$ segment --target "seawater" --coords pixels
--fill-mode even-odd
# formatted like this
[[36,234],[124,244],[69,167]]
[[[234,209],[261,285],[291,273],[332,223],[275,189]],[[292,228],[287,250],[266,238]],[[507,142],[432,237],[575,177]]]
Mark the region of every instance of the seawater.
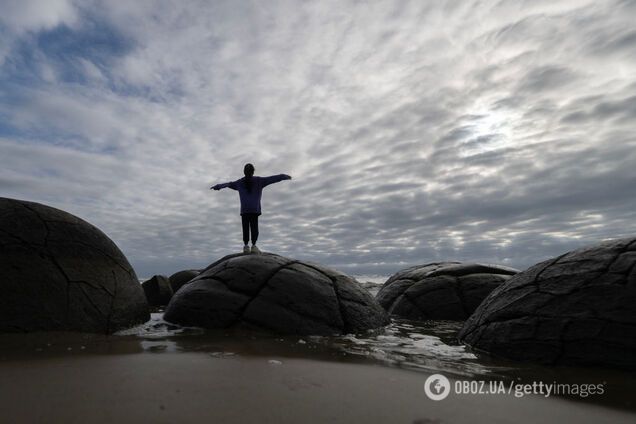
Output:
[[[182,352],[199,352],[215,358],[231,360],[239,355],[263,357],[284,363],[285,358],[301,358],[319,360],[372,363],[378,366],[395,367],[423,374],[423,380],[428,374],[438,373],[457,380],[496,382],[505,381],[580,384],[605,384],[605,395],[583,399],[576,396],[567,397],[575,401],[594,402],[610,407],[636,411],[632,389],[636,384],[636,373],[613,369],[546,366],[508,361],[476,354],[456,340],[462,323],[451,321],[413,321],[394,319],[385,327],[360,334],[335,336],[283,336],[239,329],[209,330],[193,327],[184,327],[163,321],[163,310],[156,310],[151,315],[150,321],[136,327],[118,332],[110,336],[73,333],[53,333],[0,335],[0,359],[39,357],[75,354],[116,354],[129,353],[178,354]],[[355,276],[374,296],[386,278],[382,276]]]

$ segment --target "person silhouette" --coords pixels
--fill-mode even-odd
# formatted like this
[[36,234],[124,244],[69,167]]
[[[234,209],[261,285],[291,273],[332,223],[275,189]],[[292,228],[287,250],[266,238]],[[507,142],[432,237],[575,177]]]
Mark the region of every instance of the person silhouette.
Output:
[[[256,245],[259,233],[258,226],[258,218],[261,214],[261,200],[263,188],[271,184],[286,180],[291,180],[292,177],[286,174],[279,174],[266,177],[254,176],[255,167],[250,163],[247,163],[244,167],[244,177],[232,182],[217,184],[209,188],[217,191],[225,188],[229,188],[238,191],[240,199],[244,248],[243,253],[260,253],[259,249]],[[252,246],[250,251],[248,244],[250,240],[250,230]]]

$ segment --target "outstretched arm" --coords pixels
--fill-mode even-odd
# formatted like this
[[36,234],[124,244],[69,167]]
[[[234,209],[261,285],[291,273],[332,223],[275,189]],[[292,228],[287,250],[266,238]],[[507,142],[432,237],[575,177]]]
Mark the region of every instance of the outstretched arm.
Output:
[[285,180],[290,180],[293,178],[292,177],[286,174],[278,174],[280,175],[275,175],[261,178],[263,182],[262,186],[264,187],[271,184],[279,182]]
[[217,184],[211,187],[209,189],[220,190],[224,188],[230,188],[235,190],[237,189],[235,183],[237,182],[229,182],[227,183]]

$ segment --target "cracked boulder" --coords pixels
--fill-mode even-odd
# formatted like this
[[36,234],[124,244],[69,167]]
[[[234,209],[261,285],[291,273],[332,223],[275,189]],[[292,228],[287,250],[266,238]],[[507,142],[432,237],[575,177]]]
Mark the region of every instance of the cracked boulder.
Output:
[[133,269],[123,254],[107,236],[94,226],[66,212],[36,203],[0,197],[0,269],[2,292],[0,299],[0,332],[18,332],[56,330],[109,333],[147,321],[149,317],[148,306],[144,294]]
[[175,293],[184,285],[200,274],[201,270],[183,270],[173,274],[169,277],[169,281],[173,292]]
[[505,266],[454,262],[442,262],[416,266],[400,271],[389,278],[384,284],[376,296],[379,303],[392,315],[414,320],[465,320],[494,289],[502,284],[519,271]]
[[148,304],[152,307],[164,306],[168,304],[173,294],[173,290],[168,277],[160,275],[156,275],[151,278],[143,282],[142,285]]
[[570,252],[556,258],[540,263],[517,275],[491,293],[464,325],[459,334],[460,340],[478,350],[509,359],[555,364],[600,365],[636,369],[636,238],[628,238],[604,243]]
[[317,264],[295,260],[272,254],[265,253],[260,255],[236,254],[227,256],[212,264],[175,294],[166,309],[164,320],[182,325],[208,328],[251,327],[285,334],[322,335],[356,333],[388,324],[388,316],[373,297],[352,278]]

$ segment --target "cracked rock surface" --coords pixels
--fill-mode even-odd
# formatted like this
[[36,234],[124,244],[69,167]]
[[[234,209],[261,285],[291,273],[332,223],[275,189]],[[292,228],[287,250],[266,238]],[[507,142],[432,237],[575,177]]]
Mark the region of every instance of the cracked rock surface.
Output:
[[321,335],[356,333],[388,324],[388,316],[375,299],[352,278],[318,264],[295,260],[272,254],[264,253],[259,255],[237,254],[227,256],[209,266],[199,275],[182,287],[173,297],[165,311],[164,320],[178,324],[211,328],[225,328],[237,326],[254,327],[284,334]]
[[121,251],[107,236],[94,226],[66,212],[33,202],[4,198],[0,198],[0,273],[3,291],[0,297],[0,332],[17,332],[58,330],[109,333],[147,321],[149,317],[148,307],[140,284],[134,271]]
[[415,266],[400,271],[389,278],[379,291],[376,297],[381,306],[393,315],[412,320],[456,320],[463,321],[470,316],[488,294],[518,272],[518,270],[502,266],[471,263],[451,262],[439,262]]
[[505,284],[494,290],[466,322],[459,334],[460,340],[478,350],[511,359],[554,364],[568,364],[601,365],[636,369],[636,237],[607,242],[576,250],[538,264],[512,278]]

